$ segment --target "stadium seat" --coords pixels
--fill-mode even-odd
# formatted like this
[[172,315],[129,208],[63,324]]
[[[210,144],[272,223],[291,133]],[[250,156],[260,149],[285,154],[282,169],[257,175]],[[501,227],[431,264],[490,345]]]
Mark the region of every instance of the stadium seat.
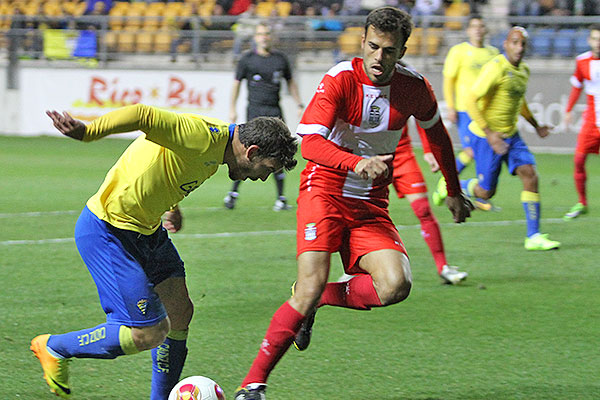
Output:
[[575,51],[576,54],[580,54],[590,50],[589,43],[588,45],[589,30],[585,29],[583,30],[578,30],[575,35],[574,43]]
[[135,51],[136,35],[135,29],[121,32],[117,36],[117,48],[119,52],[131,53]]
[[157,31],[154,37],[154,51],[160,53],[169,53],[170,51],[171,43],[173,39],[173,33],[168,29],[164,28],[158,31]]
[[154,45],[154,33],[147,31],[141,31],[136,34],[135,50],[138,52],[149,53],[153,51]]
[[443,29],[441,28],[427,28],[426,45],[426,49],[427,55],[437,55],[442,41]]
[[573,56],[575,51],[574,42],[576,31],[573,29],[560,29],[556,34],[554,38],[553,48],[554,50],[554,55],[565,57],[569,57]]
[[417,55],[421,53],[422,40],[423,34],[423,28],[419,27],[414,27],[412,32],[407,41],[406,44],[407,49],[405,55]]
[[552,55],[552,47],[555,31],[552,29],[544,29],[535,30],[530,33],[531,53],[533,55],[543,57],[548,57]]
[[275,7],[275,3],[268,1],[262,1],[258,3],[257,2],[255,11],[257,16],[265,17],[269,17],[273,11]]
[[292,3],[287,1],[280,1],[276,3],[276,6],[279,16],[283,17],[287,17],[290,13],[292,8]]
[[[452,2],[445,10],[445,17],[467,17],[470,13],[470,6],[468,2]],[[446,29],[455,30],[459,30],[463,29],[463,22],[458,20],[452,21],[446,21],[444,25]]]
[[361,45],[361,41],[363,29],[362,27],[348,27],[339,35],[338,40],[339,47],[341,52],[347,55],[352,55],[352,56],[360,54]]

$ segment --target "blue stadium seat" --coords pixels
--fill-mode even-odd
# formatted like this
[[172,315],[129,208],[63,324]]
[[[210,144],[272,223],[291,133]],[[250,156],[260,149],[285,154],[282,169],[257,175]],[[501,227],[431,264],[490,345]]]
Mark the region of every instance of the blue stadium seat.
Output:
[[575,52],[574,42],[576,33],[576,29],[561,29],[557,31],[554,37],[553,50],[554,48],[554,54],[563,57],[572,57]]
[[532,54],[536,56],[547,57],[552,56],[552,45],[555,32],[553,29],[539,29],[530,33],[530,49]]
[[497,48],[502,52],[503,50],[503,43],[506,38],[508,31],[504,30],[495,34],[490,37],[490,45],[491,45]]
[[590,48],[588,42],[589,30],[585,29],[583,30],[578,30],[576,33],[574,42],[576,55],[577,54],[581,54],[591,49]]

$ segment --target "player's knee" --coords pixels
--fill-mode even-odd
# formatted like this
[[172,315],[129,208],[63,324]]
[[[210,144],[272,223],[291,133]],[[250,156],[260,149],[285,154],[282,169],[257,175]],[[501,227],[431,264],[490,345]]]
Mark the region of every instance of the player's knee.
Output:
[[170,329],[170,322],[168,318],[165,318],[157,324],[152,326],[134,329],[132,333],[135,345],[141,351],[152,349],[164,342]]
[[376,284],[378,294],[383,305],[391,305],[405,300],[409,296],[412,286],[411,278],[405,274],[401,273],[399,274],[389,274],[385,281]]

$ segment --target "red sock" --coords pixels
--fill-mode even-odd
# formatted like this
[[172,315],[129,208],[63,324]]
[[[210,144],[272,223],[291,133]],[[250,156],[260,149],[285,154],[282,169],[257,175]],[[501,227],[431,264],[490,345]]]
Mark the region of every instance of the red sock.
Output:
[[421,233],[432,254],[437,268],[438,274],[442,271],[443,266],[447,264],[441,233],[438,222],[432,212],[427,198],[420,198],[410,203],[411,206],[415,214],[420,221],[421,227]]
[[579,202],[583,204],[583,205],[587,205],[586,188],[586,173],[585,168],[586,154],[580,153],[575,153],[574,160],[575,167],[574,172],[574,177],[575,185],[579,198]]
[[358,275],[346,282],[333,282],[327,284],[320,301],[319,306],[328,305],[361,310],[369,310],[373,307],[380,307],[382,304],[376,291],[373,285],[373,281],[371,276],[367,274]]
[[299,330],[302,323],[305,317],[297,311],[286,301],[274,314],[271,321],[264,338],[259,351],[247,375],[240,386],[244,387],[251,383],[266,383],[268,376],[277,363],[287,350],[291,344],[295,335]]

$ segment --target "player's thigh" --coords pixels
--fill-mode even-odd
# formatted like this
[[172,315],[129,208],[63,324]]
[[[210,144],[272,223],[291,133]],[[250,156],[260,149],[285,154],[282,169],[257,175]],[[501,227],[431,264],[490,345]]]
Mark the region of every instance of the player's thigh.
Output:
[[468,128],[469,124],[470,124],[471,120],[467,112],[457,112],[457,129],[460,142],[463,149],[467,148],[471,148],[472,134]]
[[471,133],[471,147],[473,150],[476,167],[476,172],[480,187],[487,191],[494,191],[497,186],[499,174],[500,174],[504,156],[496,154],[485,138],[480,137]]
[[297,256],[308,251],[321,251],[329,253],[337,252],[345,239],[347,228],[344,212],[340,204],[340,200],[333,196],[327,194],[302,191],[298,197],[297,220]]
[[77,221],[75,232],[76,244],[83,260],[96,284],[102,307],[107,315],[107,322],[131,326],[149,326],[156,325],[168,315],[159,297],[141,265],[123,246],[120,240],[107,228],[107,224],[96,217],[86,207]]
[[394,161],[393,180],[393,185],[400,199],[406,195],[418,193],[427,193],[427,188],[424,177],[414,154],[411,149],[409,152],[395,155]]
[[342,261],[344,266],[345,272],[349,274],[365,272],[362,268],[360,264],[362,257],[370,253],[382,250],[393,250],[406,254],[406,250],[398,232],[390,217],[386,208],[376,206],[368,202],[362,201],[362,207],[360,212],[356,213],[356,218],[351,225],[348,239],[340,250]]
[[597,126],[591,123],[585,123],[582,127],[580,132],[578,136],[576,148],[576,153],[589,154],[599,154],[600,146],[600,131]]
[[394,289],[400,286],[410,284],[412,281],[411,269],[409,260],[405,253],[391,249],[383,249],[368,253],[361,257],[359,264],[361,268],[372,276],[374,281],[377,286],[392,286],[388,289]]

